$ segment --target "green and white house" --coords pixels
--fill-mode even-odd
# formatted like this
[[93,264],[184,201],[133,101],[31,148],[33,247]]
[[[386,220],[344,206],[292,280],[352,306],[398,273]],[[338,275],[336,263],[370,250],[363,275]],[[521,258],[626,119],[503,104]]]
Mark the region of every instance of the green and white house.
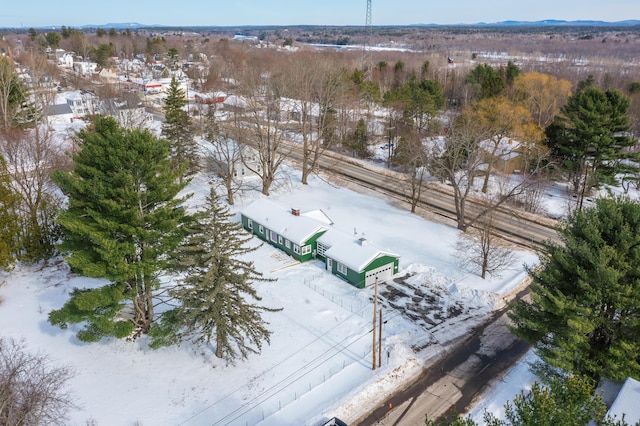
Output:
[[288,254],[300,262],[316,259],[323,260],[326,270],[359,288],[375,283],[376,278],[381,282],[390,278],[398,272],[399,264],[399,256],[390,252],[380,250],[364,238],[356,238],[333,228],[333,222],[321,209],[302,213],[296,209],[287,209],[267,199],[259,199],[241,212],[241,219],[244,228],[258,237]]

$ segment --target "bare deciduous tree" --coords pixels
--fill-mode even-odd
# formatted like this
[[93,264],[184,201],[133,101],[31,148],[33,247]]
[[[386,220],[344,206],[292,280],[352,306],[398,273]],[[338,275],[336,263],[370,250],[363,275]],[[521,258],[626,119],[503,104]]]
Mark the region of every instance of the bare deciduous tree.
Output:
[[55,366],[46,355],[39,353],[33,354],[26,351],[24,342],[8,338],[0,338],[0,424],[19,426],[65,425],[68,411],[75,407],[72,396],[66,389],[67,383],[75,374],[67,367]]
[[302,136],[302,183],[307,184],[309,175],[316,169],[318,161],[325,151],[333,146],[337,138],[336,127],[336,104],[344,89],[344,81],[339,73],[332,69],[331,64],[328,63],[316,51],[310,55],[302,54],[295,57],[291,65],[291,69],[285,72],[292,81],[287,88],[291,99],[287,101],[287,111],[298,126],[297,130]]
[[479,270],[481,278],[485,280],[487,272],[492,275],[499,276],[500,272],[513,263],[515,259],[513,248],[506,244],[506,242],[494,234],[494,229],[492,225],[493,215],[489,214],[476,222],[476,227],[468,229],[465,233],[461,233],[456,243],[456,257],[461,266],[475,270]]
[[276,181],[278,171],[282,163],[288,156],[293,149],[291,145],[287,144],[285,138],[289,130],[289,123],[283,115],[281,105],[283,89],[282,85],[286,84],[286,80],[282,78],[274,78],[267,69],[262,72],[258,69],[245,80],[246,96],[241,119],[243,136],[240,142],[248,145],[256,151],[257,161],[243,161],[246,167],[260,178],[262,182],[262,194],[269,195],[272,184]]
[[53,130],[45,126],[25,131],[15,129],[4,132],[0,149],[0,154],[5,156],[8,165],[7,169],[19,197],[18,211],[21,229],[20,234],[20,245],[22,249],[24,260],[33,261],[47,259],[54,253],[54,245],[58,237],[57,226],[54,222],[54,216],[62,201],[50,177],[53,170],[70,168],[70,160],[64,153],[65,147],[53,140]]
[[[448,133],[442,146],[436,146],[430,165],[432,174],[444,182],[450,184],[453,192],[457,225],[458,229],[465,230],[487,215],[506,203],[520,196],[531,187],[540,185],[540,178],[543,174],[547,152],[534,146],[522,151],[525,167],[522,175],[515,179],[508,179],[508,184],[498,185],[486,194],[475,194],[475,182],[477,177],[484,176],[487,161],[486,152],[480,144],[486,139],[486,131],[470,115],[462,114],[451,122]],[[471,217],[467,211],[467,204],[472,201],[480,204]]]
[[[418,204],[425,186],[425,178],[427,174],[429,158],[427,150],[423,144],[419,134],[412,126],[405,126],[393,157],[393,163],[399,165],[404,173],[404,178],[402,182],[405,192],[405,196],[411,207],[411,212],[415,213]],[[389,151],[392,148],[388,147]]]

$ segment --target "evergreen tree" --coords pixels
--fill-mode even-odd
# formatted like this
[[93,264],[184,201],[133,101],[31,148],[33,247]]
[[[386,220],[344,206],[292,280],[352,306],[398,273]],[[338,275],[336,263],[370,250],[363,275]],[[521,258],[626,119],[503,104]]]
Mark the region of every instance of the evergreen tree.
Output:
[[254,267],[252,262],[240,258],[259,247],[247,247],[252,236],[243,231],[241,223],[230,221],[231,215],[227,206],[222,204],[212,187],[207,200],[207,209],[198,215],[187,240],[179,249],[177,257],[177,269],[186,273],[184,281],[171,292],[181,306],[164,314],[162,325],[151,332],[155,339],[152,346],[159,346],[177,340],[188,340],[199,343],[215,341],[216,348],[215,353],[217,357],[232,361],[239,357],[245,359],[249,353],[258,353],[264,340],[269,344],[271,332],[266,328],[266,323],[261,317],[261,312],[276,310],[249,303],[246,298],[261,300],[251,284],[256,281],[273,281],[263,277]]
[[173,162],[175,168],[181,168],[187,163],[186,176],[191,176],[198,172],[200,165],[198,145],[194,138],[191,119],[188,113],[184,108],[188,103],[185,93],[179,86],[174,76],[171,81],[164,104],[165,118],[165,122],[162,127],[162,135],[171,142],[170,149]]
[[511,331],[534,346],[540,356],[550,365],[568,372],[578,373],[596,379],[624,380],[627,376],[640,377],[640,263],[640,202],[619,198],[597,200],[595,208],[574,211],[559,229],[562,245],[548,242],[540,257],[540,267],[529,271],[532,278],[530,302],[522,300],[515,303],[510,316],[514,323]]
[[86,322],[86,327],[77,334],[81,341],[96,341],[104,336],[127,337],[133,332],[146,333],[154,319],[154,295],[158,287],[158,275],[168,267],[167,256],[184,240],[183,226],[190,218],[179,206],[185,199],[175,198],[184,185],[177,183],[182,170],[173,170],[168,154],[168,142],[155,137],[148,131],[122,129],[112,117],[98,117],[90,128],[78,132],[78,140],[81,150],[73,155],[75,170],[69,173],[55,172],[52,177],[69,199],[68,209],[60,213],[58,220],[65,235],[61,249],[73,271],[91,277],[106,278],[111,283],[99,288],[72,291],[70,300],[60,309],[52,311],[49,315],[49,322],[65,329],[68,323]]
[[18,231],[18,222],[16,208],[18,198],[12,187],[4,157],[0,155],[0,268],[5,269],[11,268],[15,261],[16,247]]
[[445,100],[440,83],[433,80],[425,80],[419,81],[414,77],[393,90],[386,92],[384,96],[384,104],[395,108],[402,111],[403,119],[407,124],[412,125],[419,131],[424,130],[435,123],[435,117],[438,111],[443,108],[445,104]]
[[351,150],[354,156],[361,158],[369,158],[371,155],[368,148],[368,143],[367,128],[365,120],[361,118],[357,123],[356,127],[353,132],[349,135],[344,143],[345,147]]
[[13,61],[7,56],[0,56],[0,125],[6,128],[10,127],[20,121],[18,117],[21,111],[25,106],[28,100],[28,90],[18,77]]
[[[512,402],[507,402],[505,406],[505,420],[498,419],[492,413],[484,412],[484,424],[491,426],[538,426],[542,425],[557,426],[586,426],[590,425],[613,426],[628,426],[627,422],[621,419],[616,419],[606,416],[606,405],[601,396],[596,394],[593,382],[586,378],[574,375],[552,377],[548,383],[534,383],[530,391],[521,391]],[[454,413],[451,419],[442,417],[436,421],[427,419],[425,426],[477,426],[476,422],[469,417],[464,418]]]
[[[506,88],[505,77],[497,70],[487,64],[479,64],[468,73],[465,82],[478,88],[478,93],[477,98],[482,99],[497,96],[503,94]],[[513,74],[514,70],[510,70],[510,73]]]
[[616,174],[621,171],[633,173],[629,168],[630,163],[621,160],[630,159],[638,160],[637,154],[627,152],[626,148],[635,145],[635,141],[628,134],[631,125],[628,113],[630,100],[616,90],[603,90],[590,86],[569,97],[567,103],[562,109],[562,116],[556,118],[547,131],[548,143],[554,154],[567,170],[573,170],[577,177],[573,187],[581,193],[579,205],[581,207],[584,196],[593,187],[602,183],[617,184]]

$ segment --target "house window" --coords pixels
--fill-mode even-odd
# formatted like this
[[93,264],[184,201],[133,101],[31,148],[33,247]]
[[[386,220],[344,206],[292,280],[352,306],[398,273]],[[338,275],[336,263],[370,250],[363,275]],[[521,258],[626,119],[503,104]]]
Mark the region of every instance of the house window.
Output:
[[249,229],[253,229],[253,223],[252,219],[248,219],[247,221],[247,225]]
[[261,224],[259,227],[259,232],[262,234],[264,234],[264,228]]
[[347,275],[347,268],[344,264],[337,262],[337,263],[336,267],[338,272],[344,275]]
[[287,249],[291,249],[291,244],[289,240],[285,240],[285,246]]
[[293,249],[294,253],[298,254],[300,253],[300,249],[298,245],[294,244],[293,247]]
[[306,246],[302,246],[302,250],[301,254],[303,255],[307,255],[307,254],[311,253],[312,247],[311,245],[304,245]]
[[283,240],[282,236],[278,236],[278,244],[282,245],[283,244]]
[[277,240],[278,236],[275,232],[271,231],[271,241],[275,243]]

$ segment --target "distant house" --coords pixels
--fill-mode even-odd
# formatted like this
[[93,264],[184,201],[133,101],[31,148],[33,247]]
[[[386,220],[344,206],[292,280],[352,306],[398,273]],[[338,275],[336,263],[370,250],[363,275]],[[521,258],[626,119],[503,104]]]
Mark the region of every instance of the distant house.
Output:
[[72,64],[73,70],[77,73],[82,75],[86,75],[95,73],[97,68],[97,64],[93,62],[79,61],[81,62],[75,62]]
[[69,93],[66,99],[75,117],[82,117],[95,114],[99,112],[99,98],[92,93],[79,90]]
[[46,117],[49,124],[61,124],[73,122],[74,114],[71,108],[68,103],[49,105],[44,108],[43,115]]
[[122,127],[132,129],[141,128],[153,120],[153,116],[147,112],[143,104],[138,100],[134,98],[128,99],[108,99],[101,102],[99,111],[101,114],[114,117]]
[[[227,138],[223,138],[213,143],[208,157],[212,171],[219,176],[225,179],[229,177],[239,186],[245,181],[251,179],[260,179],[257,173],[261,173],[261,163],[259,162],[257,150],[247,145],[238,145],[237,142]],[[228,162],[235,160],[232,165]],[[229,143],[229,147],[224,145]]]
[[222,104],[224,109],[225,110],[231,112],[235,112],[239,113],[245,111],[249,106],[249,100],[241,96],[233,95],[228,95],[224,100]]
[[66,68],[70,69],[73,68],[74,56],[73,52],[67,52],[61,49],[56,49],[56,59],[58,67]]
[[399,264],[399,256],[391,252],[380,250],[363,237],[350,236],[333,228],[333,222],[321,209],[302,213],[297,209],[287,209],[267,199],[259,199],[241,212],[242,227],[301,262],[317,259],[324,261],[326,270],[360,289],[375,283],[376,279],[384,281],[390,278],[398,272]]
[[525,148],[523,144],[510,138],[504,137],[497,144],[492,141],[483,141],[480,145],[487,155],[487,161],[492,161],[492,167],[497,171],[504,174],[522,173],[526,168]]

